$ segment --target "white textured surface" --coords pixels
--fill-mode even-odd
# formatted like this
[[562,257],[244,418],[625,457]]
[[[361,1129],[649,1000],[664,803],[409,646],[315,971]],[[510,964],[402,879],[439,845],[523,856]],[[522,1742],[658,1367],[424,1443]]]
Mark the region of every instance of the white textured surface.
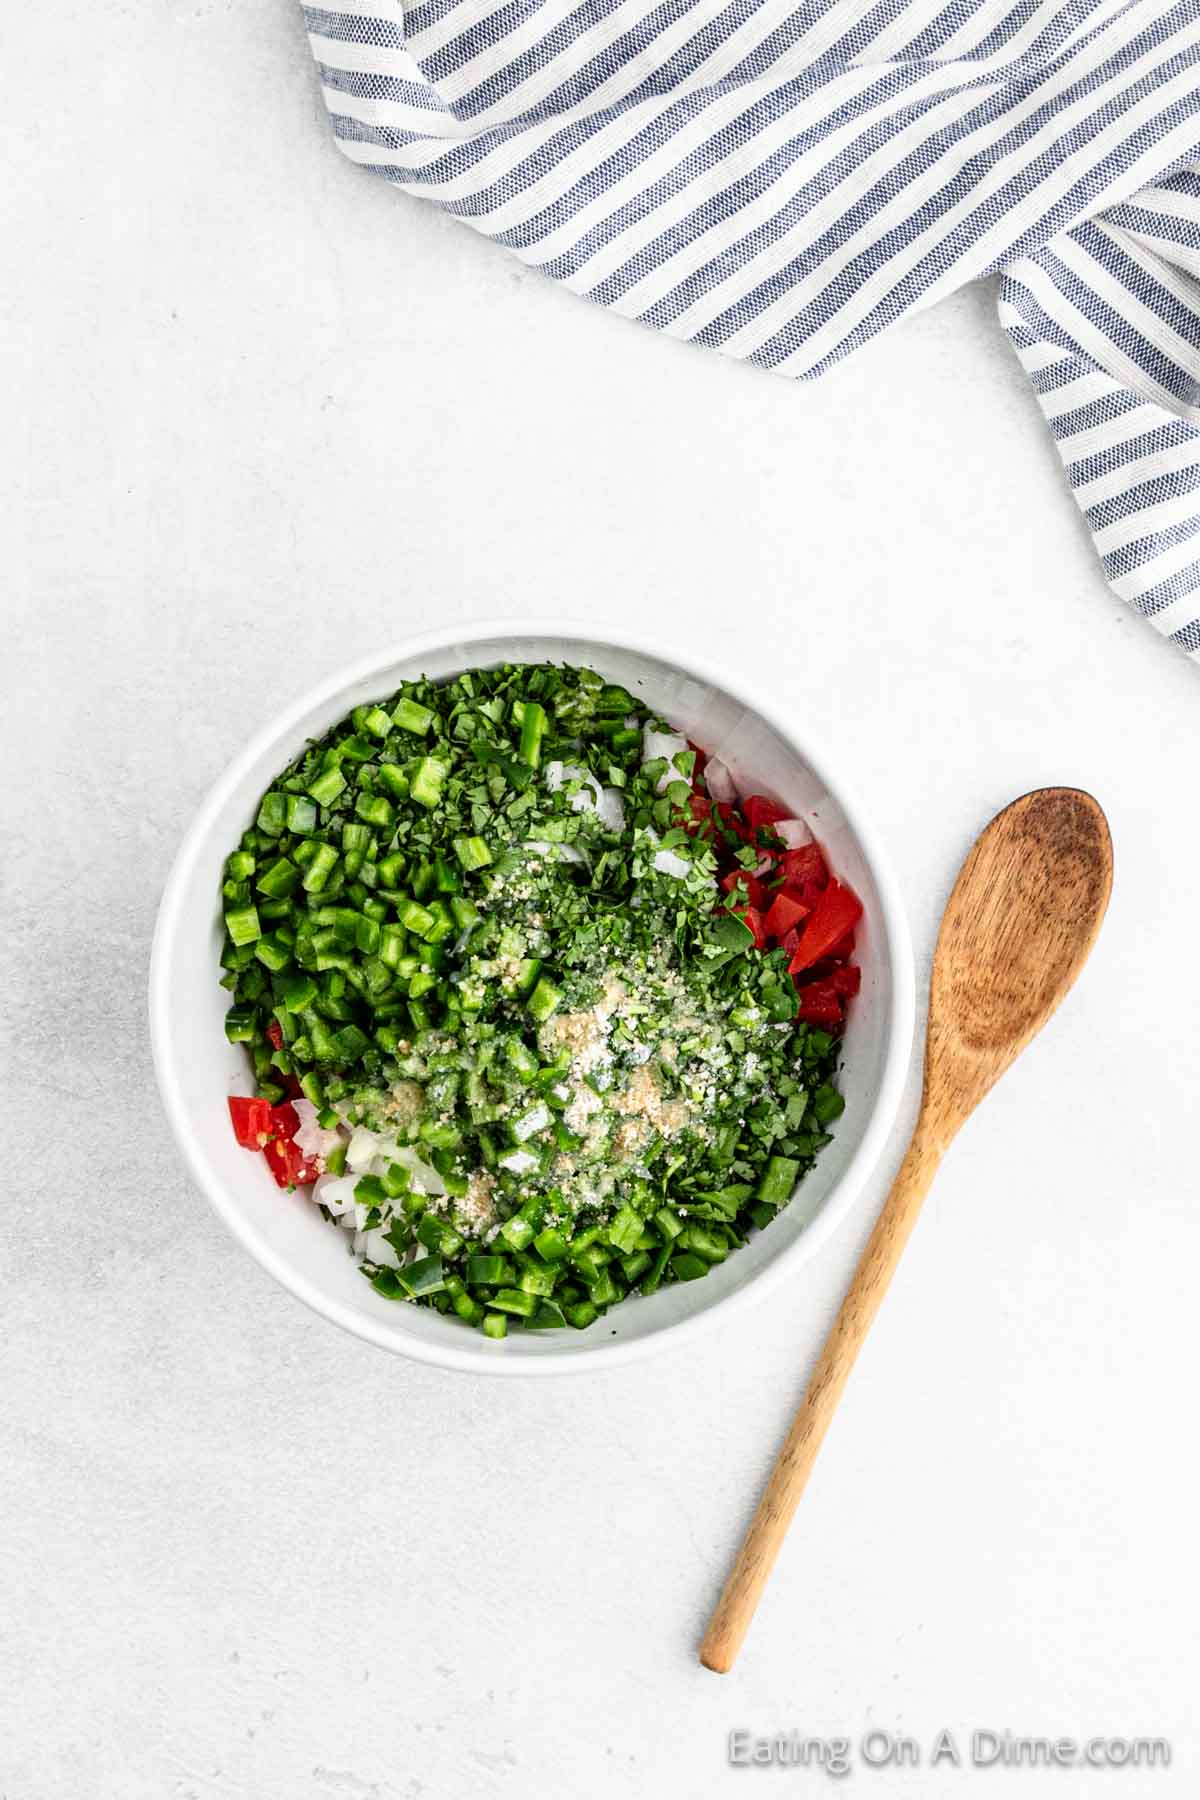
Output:
[[[0,1409],[0,1788],[5,1800],[465,1800],[503,1794],[691,1800],[782,1780],[725,1770],[727,1729],[902,1730],[1165,1733],[1176,1749],[1166,1774],[855,1773],[863,1792],[1194,1792],[1196,1155],[1197,672],[1107,595],[1028,393],[977,290],[876,343],[819,388],[796,389],[668,344],[586,307],[342,162],[324,136],[313,71],[291,4],[139,3],[11,8],[0,22],[6,97],[0,544],[5,570],[5,1085],[13,1171],[0,1229],[4,1301]],[[142,989],[157,891],[192,807],[257,714],[351,653],[430,621],[520,609],[621,619],[691,640],[800,707],[872,805],[894,851],[923,956],[959,856],[989,813],[1024,788],[1059,779],[1089,786],[1110,810],[1119,862],[1112,914],[1081,988],[954,1149],[842,1409],[741,1665],[723,1682],[694,1664],[699,1629],[888,1172],[835,1244],[770,1307],[693,1350],[581,1383],[480,1384],[391,1360],[307,1316],[233,1247],[187,1184],[159,1114],[146,1052]]]

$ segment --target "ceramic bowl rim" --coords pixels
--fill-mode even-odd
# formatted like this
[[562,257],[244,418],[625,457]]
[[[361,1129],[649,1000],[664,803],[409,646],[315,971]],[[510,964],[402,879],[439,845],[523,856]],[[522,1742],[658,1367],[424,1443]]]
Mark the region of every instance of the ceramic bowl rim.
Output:
[[[232,1235],[281,1285],[325,1318],[377,1346],[431,1365],[483,1374],[532,1377],[604,1370],[685,1342],[764,1299],[817,1253],[844,1221],[883,1151],[903,1097],[912,1048],[915,1011],[915,973],[906,914],[889,859],[856,796],[829,776],[825,755],[780,718],[770,703],[749,697],[689,650],[684,660],[655,639],[599,621],[524,619],[517,617],[464,623],[405,637],[338,669],[294,699],[255,733],[214,782],[185,834],[164,887],[153,938],[148,993],[153,1063],[168,1120],[193,1177]],[[861,1141],[810,1224],[746,1283],[689,1316],[640,1337],[598,1343],[589,1353],[548,1351],[535,1358],[496,1358],[464,1328],[461,1345],[410,1338],[343,1304],[260,1239],[206,1157],[203,1131],[194,1120],[171,1049],[169,1032],[174,969],[181,950],[182,915],[200,857],[232,795],[253,765],[275,745],[290,755],[302,721],[375,675],[433,653],[480,643],[531,638],[556,642],[568,661],[573,644],[601,645],[645,657],[723,692],[758,716],[779,735],[834,797],[875,881],[891,979],[891,1012],[880,1079]]]

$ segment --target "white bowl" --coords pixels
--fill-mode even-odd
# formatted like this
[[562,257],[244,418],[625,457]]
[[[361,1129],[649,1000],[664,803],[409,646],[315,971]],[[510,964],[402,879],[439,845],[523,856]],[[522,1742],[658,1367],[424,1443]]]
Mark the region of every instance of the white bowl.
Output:
[[[241,751],[210,792],[182,845],[164,891],[153,945],[149,997],[153,1056],[166,1112],[195,1179],[235,1236],[283,1285],[321,1314],[373,1343],[420,1360],[463,1370],[508,1374],[545,1374],[609,1367],[691,1334],[773,1289],[817,1250],[846,1214],[881,1151],[901,1098],[913,1034],[915,976],[905,916],[891,871],[861,810],[790,725],[732,692],[715,673],[622,635],[492,623],[425,635],[378,653],[325,681],[271,722]],[[359,1273],[342,1232],[329,1225],[307,1198],[279,1190],[264,1163],[237,1146],[230,1127],[226,1096],[251,1089],[244,1050],[225,1040],[222,1020],[229,996],[217,983],[222,933],[219,894],[224,859],[254,816],[261,793],[296,754],[359,703],[389,694],[406,678],[439,677],[504,661],[562,661],[588,665],[629,690],[731,768],[741,792],[767,790],[809,821],[835,869],[859,894],[865,908],[857,940],[864,985],[850,1011],[841,1081],[847,1109],[789,1207],[705,1278],[624,1302],[584,1332],[516,1333],[496,1343],[451,1317],[383,1298]]]

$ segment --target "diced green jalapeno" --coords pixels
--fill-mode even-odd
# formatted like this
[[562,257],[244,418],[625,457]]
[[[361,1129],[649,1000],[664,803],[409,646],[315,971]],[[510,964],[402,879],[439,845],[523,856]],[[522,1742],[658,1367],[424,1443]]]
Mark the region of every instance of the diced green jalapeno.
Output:
[[391,716],[392,722],[397,728],[419,735],[426,734],[433,722],[434,715],[431,710],[407,698],[402,698],[394,708]]
[[[817,846],[782,847],[773,831],[779,808],[761,796],[730,804],[707,791],[704,757],[668,736],[657,758],[644,734],[672,730],[623,688],[584,668],[504,665],[407,683],[394,696],[364,701],[283,769],[228,852],[218,883],[226,930],[220,956],[229,1040],[244,1045],[259,1097],[275,1107],[289,1097],[327,1134],[322,1153],[286,1164],[306,1174],[343,1174],[352,1133],[375,1132],[380,1151],[353,1180],[360,1224],[383,1234],[399,1265],[362,1258],[365,1274],[388,1301],[430,1309],[499,1341],[510,1331],[586,1330],[621,1301],[705,1276],[785,1208],[845,1106],[835,1080],[840,1027],[859,985],[847,956],[857,901],[830,873]],[[791,977],[797,932],[824,946],[820,960]],[[621,817],[595,785],[619,792]]]
[[447,763],[435,757],[426,756],[420,762],[412,778],[410,796],[424,807],[430,809],[436,808],[441,802],[443,788],[449,771]]
[[308,794],[322,806],[330,806],[348,785],[340,767],[334,766],[321,772],[319,776],[309,784]]

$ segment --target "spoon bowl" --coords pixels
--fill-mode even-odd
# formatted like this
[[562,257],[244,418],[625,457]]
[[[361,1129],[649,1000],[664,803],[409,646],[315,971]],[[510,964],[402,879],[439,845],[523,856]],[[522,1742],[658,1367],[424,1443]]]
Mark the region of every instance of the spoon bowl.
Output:
[[942,1148],[1056,1009],[1091,951],[1107,907],[1112,885],[1112,843],[1105,815],[1093,797],[1077,789],[1053,788],[1034,791],[1013,802],[991,821],[967,857],[947,903],[934,956],[925,1067],[925,1110],[932,1106],[943,1129]]

